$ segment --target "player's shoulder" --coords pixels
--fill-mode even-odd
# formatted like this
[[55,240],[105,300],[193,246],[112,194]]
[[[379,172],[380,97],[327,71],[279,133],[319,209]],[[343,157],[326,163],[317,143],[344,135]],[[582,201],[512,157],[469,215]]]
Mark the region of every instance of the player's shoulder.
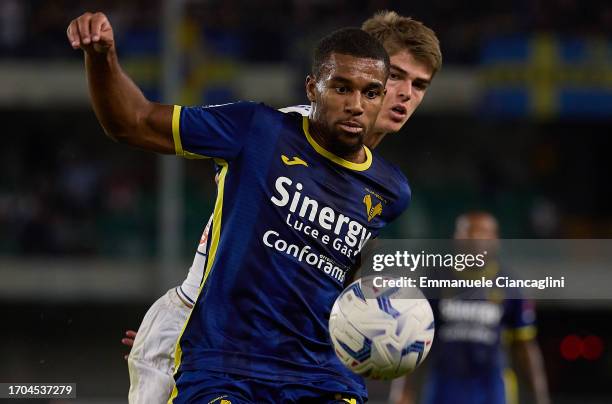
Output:
[[186,119],[198,121],[198,119],[209,119],[212,117],[220,119],[225,119],[243,121],[250,121],[255,114],[257,109],[260,108],[260,104],[252,101],[236,101],[232,102],[215,104],[204,104],[189,106],[179,106],[181,111],[181,117]]
[[284,107],[279,109],[278,111],[284,113],[289,114],[293,114],[305,117],[309,116],[312,108],[311,105],[294,105],[292,106]]
[[241,114],[256,115],[259,117],[267,116],[273,119],[282,120],[300,120],[304,117],[309,116],[311,109],[311,105],[296,105],[285,107],[278,109],[264,103],[251,101],[242,100],[240,101],[218,104],[201,105],[196,107],[190,107],[189,110],[207,110],[212,113],[227,114]]
[[238,101],[215,104],[204,104],[191,107],[187,106],[183,106],[188,108],[209,109],[221,109],[219,110],[228,109],[257,109],[274,114],[296,114],[300,116],[309,116],[311,109],[311,105],[295,105],[279,108],[278,109],[261,102],[246,100],[240,100]]
[[258,106],[257,116],[265,122],[280,122],[283,128],[288,129],[292,132],[301,134],[302,132],[303,121],[310,113],[311,106],[307,105],[296,105],[278,109],[266,104],[260,103]]
[[189,109],[204,110],[212,112],[227,113],[239,113],[243,112],[252,114],[255,113],[259,114],[264,113],[281,115],[276,109],[261,102],[246,100],[240,100],[238,101],[215,104],[204,104],[192,107],[188,107]]
[[399,167],[373,152],[372,155],[374,160],[372,165],[375,172],[374,180],[383,186],[393,196],[396,215],[399,214],[409,206],[412,196],[412,192],[408,180]]
[[244,100],[237,101],[224,103],[212,104],[202,104],[190,108],[207,109],[211,110],[236,109],[254,109],[263,104],[257,102]]
[[241,101],[234,103],[235,107],[250,108],[255,109],[260,113],[266,114],[277,117],[284,120],[287,117],[291,117],[296,119],[309,116],[311,109],[311,105],[296,105],[280,108],[276,108],[261,102],[245,101]]
[[374,151],[372,151],[372,155],[374,160],[376,169],[379,175],[384,175],[387,181],[391,182],[391,186],[397,187],[409,195],[410,195],[410,187],[409,182],[407,178],[402,171],[398,166],[388,161],[384,158]]
[[[203,109],[208,110],[212,113],[217,113],[222,115],[248,117],[260,119],[264,122],[270,122],[270,120],[285,120],[287,115],[288,114],[264,103],[246,100],[238,101],[220,104],[204,105],[199,107]],[[298,111],[295,107],[293,110]]]

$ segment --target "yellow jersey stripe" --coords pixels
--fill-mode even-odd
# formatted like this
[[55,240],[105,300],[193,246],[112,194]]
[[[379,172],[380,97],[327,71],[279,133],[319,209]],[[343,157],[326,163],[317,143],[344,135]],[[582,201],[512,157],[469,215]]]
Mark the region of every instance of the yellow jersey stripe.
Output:
[[215,159],[215,161],[221,168],[219,175],[218,189],[217,198],[215,204],[213,216],[213,223],[211,245],[209,251],[207,264],[201,285],[200,286],[200,290],[206,281],[215,260],[218,245],[220,236],[220,231],[222,223],[222,214],[225,179],[228,169],[228,163],[221,159]]
[[503,330],[502,335],[502,341],[504,344],[509,345],[517,341],[528,341],[535,338],[537,334],[537,330],[535,326],[531,325],[513,329],[507,329]]
[[[206,281],[212,267],[214,263],[219,242],[222,219],[222,212],[224,191],[225,179],[228,169],[228,164],[225,160],[219,159],[214,160],[221,168],[219,175],[218,191],[213,214],[213,220],[211,232],[212,236],[208,257],[206,269],[197,295],[199,295]],[[175,350],[175,375],[179,368],[182,357],[182,350],[180,344],[181,339],[193,312],[192,310],[187,319],[177,340]],[[174,399],[178,394],[178,390],[175,384],[167,404],[172,404]]]
[[177,156],[183,156],[184,152],[182,146],[180,135],[180,121],[181,109],[182,107],[178,105],[174,105],[172,117],[172,132],[174,143],[175,148],[175,152]]
[[368,169],[371,165],[372,161],[372,155],[370,150],[364,145],[363,147],[366,154],[366,158],[365,162],[361,163],[354,163],[344,159],[330,152],[318,144],[312,137],[309,132],[309,124],[308,117],[303,117],[303,130],[306,137],[310,145],[320,154],[326,158],[339,165],[352,170],[359,171],[364,171]]
[[527,326],[516,329],[513,330],[513,337],[515,341],[527,341],[532,339],[536,337],[537,333],[536,327],[534,326]]
[[518,385],[516,375],[514,371],[509,368],[505,368],[503,374],[503,379],[505,391],[506,404],[518,404]]
[[183,150],[180,133],[180,121],[181,111],[182,107],[178,105],[174,105],[172,117],[172,132],[176,155],[184,157],[188,159],[204,159],[209,157]]

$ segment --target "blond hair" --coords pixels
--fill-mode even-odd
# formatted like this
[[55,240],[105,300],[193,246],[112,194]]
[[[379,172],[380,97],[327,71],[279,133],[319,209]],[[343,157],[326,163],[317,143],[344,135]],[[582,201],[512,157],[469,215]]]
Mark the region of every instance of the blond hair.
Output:
[[442,56],[439,41],[434,31],[429,28],[422,23],[409,17],[400,16],[396,12],[390,11],[382,11],[377,13],[363,23],[362,29],[380,41],[391,57],[402,50],[408,50],[415,59],[429,66],[432,70],[432,76],[441,69],[442,61]]

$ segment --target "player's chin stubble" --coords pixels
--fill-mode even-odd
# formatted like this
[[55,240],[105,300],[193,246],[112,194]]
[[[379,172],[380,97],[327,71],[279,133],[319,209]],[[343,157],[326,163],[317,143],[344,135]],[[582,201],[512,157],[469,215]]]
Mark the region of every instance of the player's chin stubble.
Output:
[[328,123],[324,123],[313,121],[311,128],[311,132],[319,134],[323,142],[322,146],[330,152],[340,157],[344,158],[349,157],[360,151],[363,145],[364,137],[364,133],[358,134],[346,133]]
[[353,155],[358,152],[359,152],[363,145],[364,136],[363,133],[359,134],[348,134],[338,130],[333,132],[334,134],[332,141],[330,143],[330,152],[331,152],[341,157],[345,157]]

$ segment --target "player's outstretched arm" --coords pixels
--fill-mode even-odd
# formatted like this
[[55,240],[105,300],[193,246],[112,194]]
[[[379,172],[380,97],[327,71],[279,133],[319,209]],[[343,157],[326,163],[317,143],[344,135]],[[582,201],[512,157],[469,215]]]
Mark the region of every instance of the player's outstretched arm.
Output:
[[415,387],[413,379],[413,376],[407,375],[406,376],[393,380],[391,384],[390,394],[389,401],[392,404],[415,404]]
[[549,394],[545,369],[541,351],[538,343],[534,340],[528,340],[526,341],[516,341],[513,345],[513,354],[520,371],[525,377],[529,384],[537,404],[550,404],[551,400]]
[[86,69],[90,95],[94,111],[106,134],[114,140],[144,149],[161,153],[173,154],[175,150],[172,134],[172,106],[154,103],[147,100],[140,90],[121,68],[118,61],[112,26],[106,16],[101,12],[93,13],[88,12],[71,21],[67,30],[68,39],[73,49],[81,48],[84,52]]

